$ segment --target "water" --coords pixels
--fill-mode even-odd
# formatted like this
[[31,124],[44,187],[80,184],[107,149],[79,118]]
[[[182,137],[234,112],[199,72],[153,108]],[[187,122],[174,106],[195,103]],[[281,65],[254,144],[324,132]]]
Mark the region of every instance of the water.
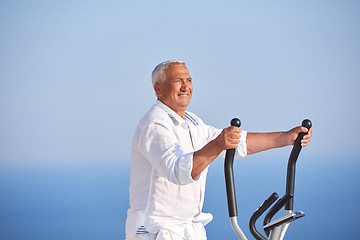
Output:
[[[124,227],[128,205],[129,165],[125,164],[117,164],[79,165],[44,166],[1,166],[0,171],[0,240],[22,240],[35,239],[39,240],[76,239],[125,239],[125,231]],[[359,214],[360,190],[357,184],[360,182],[360,159],[356,157],[339,159],[307,159],[298,163],[296,180],[294,210],[301,210],[305,212],[306,216],[292,223],[284,239],[359,239],[357,229],[360,224]],[[285,190],[284,182],[286,171],[286,160],[263,160],[261,155],[236,162],[234,165],[239,217],[239,224],[249,239],[253,239],[248,230],[248,221],[253,211],[275,190],[281,196]],[[236,239],[228,220],[223,174],[222,159],[217,159],[212,165],[209,171],[204,211],[213,213],[214,219],[206,228],[209,239]],[[258,225],[260,229],[261,218]]]
[[47,239],[51,240],[62,239],[124,239],[124,225],[128,200],[129,168],[119,165],[76,165],[72,166],[43,166],[21,167],[2,167],[0,171],[0,239],[18,240],[33,239]]

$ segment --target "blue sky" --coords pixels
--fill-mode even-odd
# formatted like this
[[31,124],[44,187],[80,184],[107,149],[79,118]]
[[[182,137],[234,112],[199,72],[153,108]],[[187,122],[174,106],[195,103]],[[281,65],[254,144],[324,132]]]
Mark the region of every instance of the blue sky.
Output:
[[[227,127],[231,118],[238,117],[242,120],[243,128],[250,131],[287,130],[301,123],[304,118],[311,118],[314,126],[314,134],[309,151],[312,155],[325,156],[359,155],[358,151],[360,87],[360,3],[356,1],[307,1],[85,1],[12,1],[2,0],[0,6],[0,164],[46,164],[100,162],[129,162],[131,138],[138,121],[155,101],[150,78],[151,71],[159,62],[170,59],[184,59],[194,80],[194,94],[189,110],[194,112],[206,122],[220,128]],[[274,155],[281,154],[280,150],[269,153]]]

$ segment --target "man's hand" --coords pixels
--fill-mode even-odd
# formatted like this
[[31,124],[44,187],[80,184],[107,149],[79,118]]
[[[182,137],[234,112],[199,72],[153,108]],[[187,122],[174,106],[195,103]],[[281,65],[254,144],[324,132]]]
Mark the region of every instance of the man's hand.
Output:
[[211,141],[207,144],[201,149],[195,152],[193,156],[193,168],[191,173],[192,179],[196,179],[207,166],[224,150],[235,148],[237,148],[240,142],[241,130],[237,127],[231,126],[223,130],[218,137]]
[[219,136],[215,139],[216,145],[219,149],[219,150],[223,151],[224,150],[237,148],[239,143],[240,143],[241,131],[238,127],[232,126],[229,127],[224,129],[223,130]]
[[312,135],[312,128],[308,129],[304,127],[300,126],[292,129],[287,132],[286,132],[288,136],[289,145],[294,145],[296,138],[298,137],[299,133],[304,132],[304,133],[308,132],[303,138],[301,141],[301,146],[304,147],[308,144]]

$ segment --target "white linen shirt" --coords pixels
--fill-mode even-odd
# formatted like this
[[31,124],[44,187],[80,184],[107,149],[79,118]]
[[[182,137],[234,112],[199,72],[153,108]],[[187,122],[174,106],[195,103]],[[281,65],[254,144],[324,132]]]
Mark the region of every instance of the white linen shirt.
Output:
[[[212,214],[201,213],[204,201],[205,185],[208,168],[203,171],[197,179],[192,179],[191,174],[193,163],[193,153],[203,147],[220,134],[222,130],[207,125],[193,113],[186,112],[183,119],[159,100],[142,119],[141,119],[133,137],[129,194],[130,206],[127,214],[126,227],[126,238],[129,239],[138,234],[155,234],[161,229],[171,229],[181,235],[186,234],[184,230],[178,227],[200,222],[205,225],[212,220]],[[235,157],[243,157],[247,155],[246,144],[247,131],[242,131],[239,147],[237,149]],[[225,150],[221,155],[225,156]]]

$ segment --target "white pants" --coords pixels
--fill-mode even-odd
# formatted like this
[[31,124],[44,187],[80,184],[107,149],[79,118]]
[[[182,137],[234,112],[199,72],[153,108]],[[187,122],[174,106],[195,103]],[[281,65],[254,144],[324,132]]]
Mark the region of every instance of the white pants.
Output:
[[[181,228],[167,229],[162,229],[156,234],[140,234],[128,240],[205,240],[207,239],[206,234],[204,227],[201,223],[199,223],[191,225],[191,227],[187,227],[185,231],[182,229],[184,231],[178,230]],[[177,233],[178,232],[185,232],[185,236],[183,236]]]

